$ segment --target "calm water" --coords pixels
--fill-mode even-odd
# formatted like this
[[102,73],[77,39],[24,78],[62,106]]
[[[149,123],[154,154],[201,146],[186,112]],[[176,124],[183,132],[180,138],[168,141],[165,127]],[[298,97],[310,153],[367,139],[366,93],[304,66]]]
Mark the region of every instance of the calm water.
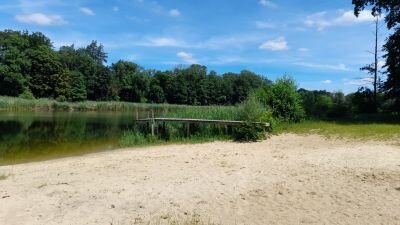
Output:
[[12,164],[40,160],[49,159],[58,157],[75,155],[92,152],[108,150],[117,148],[119,140],[123,131],[133,128],[135,115],[134,113],[104,113],[92,112],[54,113],[50,112],[42,113],[12,113],[0,112],[0,165]]

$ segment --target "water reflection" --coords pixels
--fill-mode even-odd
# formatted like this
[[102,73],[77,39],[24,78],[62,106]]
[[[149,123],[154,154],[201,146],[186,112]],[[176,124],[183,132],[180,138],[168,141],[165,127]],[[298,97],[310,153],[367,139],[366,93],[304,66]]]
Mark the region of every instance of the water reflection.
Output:
[[28,161],[48,159],[63,156],[73,155],[116,148],[121,134],[125,130],[132,129],[134,125],[134,117],[132,113],[90,113],[75,112],[71,113],[0,113],[0,165],[19,163]]

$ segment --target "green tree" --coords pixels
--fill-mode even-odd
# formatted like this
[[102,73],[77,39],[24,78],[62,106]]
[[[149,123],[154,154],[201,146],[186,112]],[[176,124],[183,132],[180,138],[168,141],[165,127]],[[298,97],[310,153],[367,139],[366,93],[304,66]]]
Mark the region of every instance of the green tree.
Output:
[[64,69],[58,58],[56,53],[48,46],[38,46],[40,47],[30,49],[26,52],[31,62],[31,66],[29,70],[30,80],[29,87],[35,97],[50,97],[54,98],[58,97],[56,92],[56,88],[59,84],[59,82],[63,82],[60,77],[64,76]]
[[164,103],[165,101],[165,96],[164,91],[160,85],[159,84],[157,79],[153,78],[150,83],[150,87],[149,90],[148,99],[153,103]]
[[173,73],[170,71],[164,71],[166,72],[160,71],[156,71],[153,77],[157,80],[157,83],[163,90],[164,95],[166,102],[171,103],[178,103],[176,102],[175,101],[175,95],[174,88],[175,78],[174,73]]
[[79,50],[84,52],[87,54],[97,62],[100,64],[108,62],[107,61],[107,59],[108,57],[104,50],[104,46],[102,44],[98,44],[98,42],[93,40],[86,48]]
[[91,80],[89,80],[87,92],[88,99],[98,101],[103,101],[112,100],[111,87],[111,72],[108,68],[101,65],[99,65],[96,73],[94,77],[93,76]]
[[73,102],[79,101],[83,101],[87,99],[87,95],[86,90],[85,81],[84,77],[82,73],[78,71],[70,71],[69,74],[70,79],[69,82],[70,92],[69,90],[68,99],[71,101],[75,101]]
[[293,79],[285,76],[285,77],[278,79],[272,86],[270,94],[268,101],[271,108],[275,117],[285,120],[292,121],[297,121],[301,120],[304,116],[304,110],[301,104],[301,97],[297,91],[297,87]]
[[393,29],[394,31],[389,37],[384,47],[385,52],[387,53],[383,56],[386,58],[386,67],[388,78],[384,86],[389,98],[395,99],[395,109],[400,111],[400,58],[399,60],[400,51],[400,2],[396,0],[353,0],[354,10],[356,16],[358,16],[362,10],[363,10],[367,7],[372,7],[372,15],[385,15],[385,20],[387,24],[388,29]]
[[27,85],[30,78],[27,73],[30,66],[30,61],[25,52],[29,47],[29,41],[27,37],[26,38],[27,33],[22,34],[21,32],[6,30],[0,33],[0,95],[19,96],[23,91],[27,89]]

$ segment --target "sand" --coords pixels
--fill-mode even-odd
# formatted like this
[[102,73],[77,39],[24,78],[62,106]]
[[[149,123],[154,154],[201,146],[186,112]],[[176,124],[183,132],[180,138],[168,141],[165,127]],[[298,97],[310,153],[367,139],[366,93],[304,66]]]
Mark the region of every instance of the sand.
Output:
[[279,136],[275,136],[263,142],[242,144],[230,142],[219,142],[189,145],[174,145],[122,150],[20,165],[0,167],[0,174],[11,175],[4,180],[0,180],[0,225],[100,224],[109,225],[148,224],[149,220],[162,224],[177,218],[183,218],[195,215],[203,220],[225,225],[238,224],[375,224],[400,224],[400,146],[392,143],[373,141],[369,142],[344,139],[329,139],[315,135],[305,136],[287,134]]

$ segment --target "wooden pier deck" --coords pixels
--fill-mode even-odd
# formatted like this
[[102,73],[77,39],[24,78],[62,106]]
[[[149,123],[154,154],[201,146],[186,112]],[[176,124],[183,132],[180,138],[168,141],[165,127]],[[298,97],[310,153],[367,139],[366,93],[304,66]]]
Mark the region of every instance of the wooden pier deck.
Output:
[[[212,124],[216,125],[233,126],[237,126],[246,124],[249,122],[243,121],[223,120],[217,120],[201,119],[181,118],[145,118],[143,119],[139,119],[135,120],[136,122],[149,123],[151,124],[151,127],[152,135],[154,135],[154,130],[156,123],[164,123],[168,122],[183,123],[188,124],[187,128],[189,133],[189,125],[192,124]],[[255,122],[251,122],[251,124],[256,124],[264,126],[266,129],[270,128],[270,123]]]
[[[244,121],[220,120],[214,120],[200,119],[180,118],[147,118],[143,119],[138,119],[134,121],[141,122],[176,122],[189,123],[206,124],[210,124],[229,125],[242,125],[248,123]],[[259,124],[268,127],[271,125],[269,123],[253,122],[251,123],[254,124]]]

